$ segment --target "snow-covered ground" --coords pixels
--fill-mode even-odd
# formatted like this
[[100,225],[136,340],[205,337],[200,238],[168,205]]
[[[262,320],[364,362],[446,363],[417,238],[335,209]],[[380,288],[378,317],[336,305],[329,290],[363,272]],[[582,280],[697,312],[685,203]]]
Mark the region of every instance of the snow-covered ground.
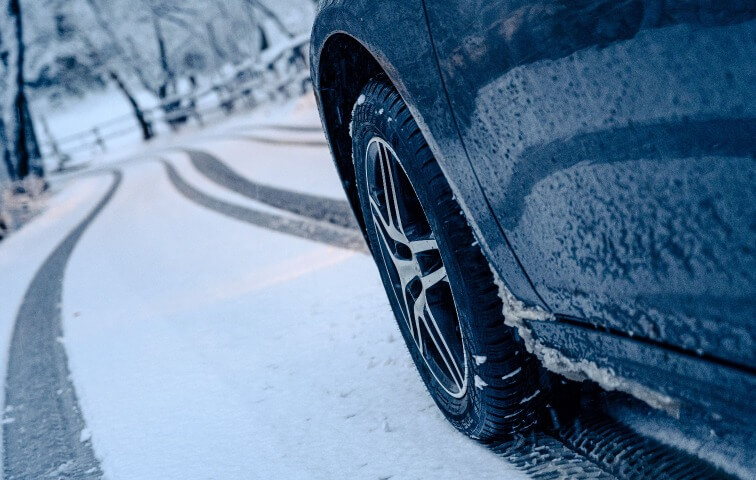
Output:
[[[281,145],[224,137],[271,123],[318,125],[313,103],[310,99],[285,105],[273,116],[271,110],[233,119],[200,132],[195,130],[92,160],[89,170],[120,168],[124,178],[114,197],[84,233],[69,261],[63,281],[62,313],[63,339],[72,378],[87,429],[82,439],[89,438],[107,479],[164,479],[337,478],[396,479],[523,478],[499,457],[460,434],[443,419],[421,383],[400,336],[372,260],[367,255],[263,229],[204,208],[182,196],[169,181],[159,157],[167,159],[192,187],[224,202],[275,213],[273,209],[228,191],[199,174],[177,147],[190,147],[212,153],[241,175],[260,183],[336,198],[343,197],[326,147]],[[52,250],[97,203],[111,183],[111,176],[83,174],[61,177],[46,212],[0,245],[0,271],[14,273],[0,276],[0,343],[7,349],[20,302],[32,276]],[[266,132],[269,138],[314,140],[322,133]]]

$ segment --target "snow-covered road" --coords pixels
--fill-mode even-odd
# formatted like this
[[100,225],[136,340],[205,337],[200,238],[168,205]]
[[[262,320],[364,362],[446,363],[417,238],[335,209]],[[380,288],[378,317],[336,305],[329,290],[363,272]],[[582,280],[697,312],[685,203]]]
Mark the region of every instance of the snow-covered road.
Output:
[[[175,150],[119,163],[120,183],[107,171],[66,178],[42,216],[0,245],[0,269],[14,274],[1,276],[0,342],[12,351],[1,367],[9,378],[4,422],[6,478],[99,478],[101,472],[109,479],[389,478],[523,478],[521,474],[495,454],[457,433],[444,421],[419,380],[401,339],[373,264],[354,230],[322,218],[268,205],[201,172],[186,152]],[[233,171],[253,182],[343,202],[326,148],[305,131],[306,144],[290,147],[248,139],[206,139],[202,151],[221,157]],[[198,194],[198,199],[177,188],[176,178]],[[59,311],[54,293],[63,287]]]

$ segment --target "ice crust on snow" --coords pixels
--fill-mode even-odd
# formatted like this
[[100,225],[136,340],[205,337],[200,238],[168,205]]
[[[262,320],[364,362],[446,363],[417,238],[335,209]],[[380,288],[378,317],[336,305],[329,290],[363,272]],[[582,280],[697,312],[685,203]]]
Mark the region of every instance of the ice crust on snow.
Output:
[[527,306],[512,294],[493,268],[491,268],[503,305],[503,312],[505,325],[515,328],[522,339],[528,352],[535,355],[544,367],[548,370],[575,381],[591,380],[597,383],[606,390],[616,390],[628,393],[654,407],[665,411],[676,418],[679,418],[679,402],[673,398],[653,390],[634,381],[619,376],[609,368],[600,367],[592,361],[584,360],[574,360],[570,358],[553,348],[546,346],[534,336],[526,321],[550,321],[554,319],[553,315],[540,308]]

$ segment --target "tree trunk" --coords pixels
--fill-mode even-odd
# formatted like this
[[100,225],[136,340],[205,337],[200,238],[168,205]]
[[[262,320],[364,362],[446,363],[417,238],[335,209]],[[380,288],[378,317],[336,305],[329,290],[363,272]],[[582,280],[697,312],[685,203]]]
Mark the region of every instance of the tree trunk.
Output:
[[13,103],[15,124],[15,129],[11,132],[14,136],[13,140],[16,159],[17,163],[16,174],[18,178],[24,178],[31,173],[42,176],[43,172],[40,153],[25,93],[24,67],[25,45],[23,38],[23,26],[20,0],[10,0],[9,7],[9,12],[15,23],[16,58],[15,66],[16,70],[15,81],[16,94]]
[[167,53],[165,41],[159,19],[156,15],[153,14],[153,25],[158,48],[160,64],[164,75],[164,82],[159,89],[159,97],[162,99],[166,98],[169,93],[169,86],[172,90],[170,93],[175,93],[175,77],[169,63]]
[[260,51],[263,51],[269,48],[270,44],[268,40],[267,35],[265,31],[262,27],[263,26],[258,26],[259,31],[260,35]]
[[145,141],[149,140],[154,136],[151,123],[146,118],[142,109],[141,109],[134,96],[115,71],[110,71],[109,74],[110,78],[114,81],[119,89],[127,99],[131,106],[135,117],[139,125],[142,132],[142,136]]
[[11,153],[8,147],[8,141],[7,132],[5,128],[5,124],[2,118],[0,118],[0,144],[2,147],[2,160],[5,167],[7,173],[8,179],[12,181],[16,179],[16,173],[14,165],[11,158]]
[[227,57],[226,53],[222,47],[219,42],[213,26],[212,22],[208,21],[205,25],[210,45],[212,47],[214,54],[214,60],[216,71],[220,70],[220,65],[225,61]]
[[295,35],[286,27],[282,21],[275,12],[265,5],[262,1],[256,0],[246,0],[251,4],[260,10],[267,17],[276,24],[277,27],[286,35],[292,39]]

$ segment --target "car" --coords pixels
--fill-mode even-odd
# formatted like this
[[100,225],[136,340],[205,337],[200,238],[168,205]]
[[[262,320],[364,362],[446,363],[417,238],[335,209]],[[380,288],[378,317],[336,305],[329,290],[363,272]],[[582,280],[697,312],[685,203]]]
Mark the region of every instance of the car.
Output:
[[547,405],[560,402],[553,378],[591,381],[605,389],[623,391],[674,417],[703,411],[708,419],[730,418],[752,426],[756,367],[754,324],[756,317],[756,102],[753,95],[756,82],[756,3],[747,1],[563,0],[322,0],[311,36],[311,73],[322,122],[345,192],[377,265],[399,327],[421,377],[439,408],[455,427],[473,438],[488,442],[533,428]]

